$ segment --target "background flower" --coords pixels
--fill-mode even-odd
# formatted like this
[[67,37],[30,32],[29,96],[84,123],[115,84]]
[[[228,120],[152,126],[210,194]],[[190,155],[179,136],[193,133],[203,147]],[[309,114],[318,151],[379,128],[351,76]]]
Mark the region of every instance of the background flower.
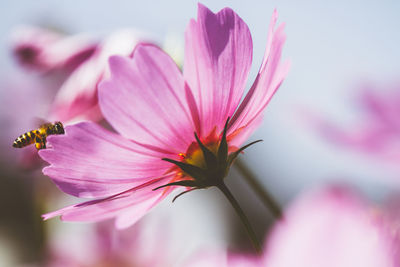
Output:
[[[133,30],[120,30],[112,34],[100,41],[90,41],[95,38],[82,35],[66,35],[45,28],[31,27],[26,26],[18,28],[13,33],[12,39],[13,51],[15,56],[20,64],[38,72],[47,72],[46,76],[55,76],[54,79],[60,79],[60,84],[55,86],[54,93],[57,92],[46,117],[50,121],[62,121],[65,125],[74,121],[91,120],[97,121],[102,119],[102,115],[98,106],[97,91],[97,87],[100,81],[110,76],[107,62],[110,55],[129,55],[138,41],[145,39],[143,34]],[[61,79],[57,77],[61,75]]]
[[11,40],[11,44],[14,56],[22,66],[33,71],[43,72],[56,71],[56,70],[71,71],[91,56],[95,51],[98,44],[88,36],[82,35],[69,36],[58,31],[34,26],[18,26],[12,33]]
[[400,121],[398,115],[400,112],[400,88],[397,86],[389,86],[389,88],[377,88],[371,84],[367,84],[360,89],[356,100],[353,104],[353,110],[359,110],[361,114],[350,123],[334,123],[325,118],[319,117],[316,113],[313,123],[326,139],[336,145],[340,145],[345,149],[352,149],[384,161],[393,163],[397,165],[400,158],[400,144],[399,140]]
[[52,225],[49,232],[50,236],[47,249],[46,257],[43,264],[48,267],[69,266],[73,267],[80,266],[114,266],[118,267],[129,266],[139,266],[148,267],[167,266],[172,264],[179,259],[179,254],[174,255],[173,252],[175,248],[169,241],[170,239],[169,232],[164,231],[163,225],[168,225],[168,218],[156,218],[147,218],[131,228],[117,231],[111,222],[104,222],[92,225]]
[[375,207],[369,204],[353,191],[345,187],[334,186],[324,188],[308,193],[295,202],[288,210],[282,222],[278,223],[267,240],[265,259],[266,265],[275,267],[286,266],[354,266],[398,266],[400,259],[398,253],[400,247],[399,238],[399,217],[388,215],[394,211],[384,207]]

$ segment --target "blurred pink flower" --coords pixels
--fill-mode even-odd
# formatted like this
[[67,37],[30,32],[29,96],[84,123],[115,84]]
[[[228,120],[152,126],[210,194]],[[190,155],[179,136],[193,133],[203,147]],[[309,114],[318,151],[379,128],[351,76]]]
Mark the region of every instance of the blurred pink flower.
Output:
[[267,237],[263,255],[259,257],[254,256],[228,252],[224,250],[209,251],[195,255],[184,265],[192,267],[199,266],[219,267],[230,266],[244,266],[286,267],[290,266],[305,267],[352,267],[356,266],[371,267],[383,266],[388,267],[397,267],[400,263],[400,224],[399,201],[393,203],[396,205],[385,205],[381,207],[375,207],[364,201],[357,193],[350,189],[342,186],[330,186],[307,193],[300,197],[287,211],[284,218],[272,229],[271,234]]
[[[223,179],[232,161],[239,153],[237,149],[261,123],[262,112],[286,75],[290,64],[280,64],[282,48],[285,41],[284,26],[274,27],[278,16],[275,11],[270,26],[265,56],[255,82],[240,105],[252,59],[252,40],[247,26],[236,13],[227,7],[216,14],[199,4],[198,21],[191,20],[186,32],[185,62],[183,75],[172,59],[156,46],[148,44],[137,44],[132,57],[114,56],[110,58],[111,78],[99,85],[99,103],[104,116],[120,135],[108,131],[93,123],[82,123],[66,127],[66,135],[47,138],[53,148],[40,151],[40,156],[51,164],[43,170],[64,192],[78,197],[97,198],[94,200],[75,205],[44,215],[45,219],[60,215],[64,221],[97,221],[116,216],[116,226],[121,229],[132,224],[168,195],[174,187],[167,186],[165,190],[152,190],[160,186],[173,185],[187,186],[193,189],[209,187],[218,179]],[[230,116],[229,126],[223,127]],[[234,152],[228,156],[228,149]]]
[[[28,168],[36,168],[41,161],[37,155],[37,150],[31,147],[16,151],[10,144],[16,137],[25,132],[36,128],[43,123],[39,118],[45,121],[61,121],[66,125],[76,121],[89,120],[97,121],[103,118],[98,106],[97,87],[101,80],[109,76],[108,57],[112,55],[129,55],[140,38],[144,37],[144,34],[128,29],[115,32],[100,41],[83,34],[73,35],[67,35],[48,29],[31,26],[20,26],[13,31],[11,37],[11,45],[14,55],[20,64],[30,70],[25,76],[29,78],[24,87],[18,88],[18,96],[15,92],[17,87],[3,92],[8,94],[2,106],[6,112],[12,114],[6,118],[14,127],[7,126],[7,130],[11,130],[11,135],[6,140],[2,140],[6,144],[7,150],[11,148],[18,158],[19,165]],[[25,109],[21,108],[21,102],[28,102],[23,105]],[[35,100],[29,95],[35,95]],[[26,114],[26,108],[30,112]],[[22,111],[23,116],[19,115]]]
[[12,31],[11,44],[14,56],[22,66],[33,71],[46,72],[62,69],[71,70],[89,58],[96,50],[98,43],[87,36],[83,35],[77,35],[69,36],[56,31],[44,28],[32,26],[20,26]]
[[399,266],[400,262],[399,254],[400,246],[399,237],[400,233],[399,222],[400,217],[389,219],[387,215],[393,211],[372,207],[351,190],[337,186],[318,190],[303,196],[291,206],[285,216],[284,220],[277,225],[270,236],[266,245],[265,266],[278,267],[291,266],[318,267],[323,266],[328,267],[333,266],[349,267],[360,266],[366,267],[387,266]]
[[164,226],[162,222],[155,223],[144,220],[132,227],[124,230],[116,230],[112,223],[108,222],[97,223],[91,227],[81,228],[85,225],[76,225],[72,228],[59,227],[55,229],[50,236],[48,247],[48,253],[46,257],[44,266],[51,267],[104,266],[123,267],[127,266],[158,267],[170,266],[177,258],[172,251],[168,233],[164,230]]
[[255,267],[264,266],[263,258],[256,255],[249,255],[243,254],[236,252],[229,252],[225,249],[221,248],[215,249],[208,249],[204,251],[197,253],[184,262],[183,266],[188,267]]
[[386,160],[397,164],[400,158],[400,121],[399,117],[400,111],[400,87],[396,86],[390,90],[381,90],[375,89],[370,86],[366,86],[359,92],[357,104],[361,106],[364,116],[350,126],[340,126],[316,115],[312,115],[314,124],[317,128],[326,138],[334,143]]
[[[12,41],[14,54],[21,64],[39,72],[47,72],[46,78],[48,78],[50,72],[61,71],[66,78],[62,81],[53,103],[49,109],[49,113],[45,120],[54,121],[59,120],[66,124],[73,122],[85,120],[91,120],[96,121],[103,118],[100,110],[98,106],[97,87],[100,81],[105,78],[109,77],[109,71],[107,61],[111,55],[130,55],[140,38],[143,38],[143,34],[130,30],[121,30],[110,35],[102,41],[92,41],[92,39],[84,35],[77,35],[69,36],[65,35],[41,28],[31,27],[21,27],[15,31],[12,37]],[[55,75],[57,80],[59,75]]]
[[98,46],[96,50],[90,58],[75,69],[62,85],[57,94],[50,110],[50,120],[59,120],[66,122],[89,120],[96,121],[102,119],[102,115],[98,105],[98,95],[97,91],[98,85],[102,80],[108,78],[110,74],[108,64],[108,58],[113,55],[130,55],[138,41],[143,38],[140,33],[130,30],[120,30],[106,37]]

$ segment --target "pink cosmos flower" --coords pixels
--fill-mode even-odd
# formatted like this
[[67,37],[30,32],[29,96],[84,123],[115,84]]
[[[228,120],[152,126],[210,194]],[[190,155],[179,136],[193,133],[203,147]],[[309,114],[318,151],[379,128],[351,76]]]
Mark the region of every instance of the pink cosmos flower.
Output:
[[337,186],[317,190],[300,198],[295,204],[291,206],[286,214],[285,219],[276,226],[266,245],[265,266],[278,267],[284,266],[315,267],[323,266],[330,267],[338,266],[347,267],[360,266],[369,267],[383,266],[392,267],[399,266],[400,262],[399,252],[400,248],[399,238],[400,234],[399,224],[400,217],[388,216],[394,211],[383,208],[373,207],[367,203],[352,190]]
[[60,215],[65,221],[97,221],[114,217],[117,228],[130,226],[164,198],[177,186],[184,186],[190,190],[219,185],[226,175],[233,160],[245,147],[237,149],[260,124],[263,111],[288,72],[289,63],[281,64],[280,60],[285,37],[283,24],[276,29],[277,12],[273,12],[264,59],[254,83],[240,104],[252,60],[252,40],[247,26],[236,13],[227,7],[216,14],[199,4],[198,19],[190,21],[186,34],[184,69],[183,75],[172,59],[156,46],[144,43],[137,45],[131,57],[111,56],[110,61],[111,78],[99,85],[99,102],[103,115],[118,133],[112,133],[93,123],[86,122],[66,127],[66,135],[49,137],[48,142],[52,148],[40,151],[40,156],[51,164],[43,170],[63,191],[74,196],[95,199],[44,215],[45,219]]
[[389,90],[383,91],[366,86],[359,92],[357,104],[361,107],[364,116],[360,118],[359,122],[352,124],[351,127],[342,127],[323,118],[319,118],[314,115],[313,121],[319,131],[333,143],[345,146],[354,150],[380,158],[397,164],[400,158],[400,121],[399,117],[400,111],[400,86],[395,86]]
[[264,263],[262,257],[255,255],[249,255],[243,254],[236,252],[229,252],[225,249],[220,248],[215,250],[208,249],[207,251],[203,251],[194,255],[184,262],[183,266],[188,267],[258,267],[263,266]]
[[99,223],[92,225],[66,225],[58,226],[49,234],[48,252],[43,266],[50,267],[104,266],[123,267],[130,266],[157,267],[172,266],[172,263],[176,262],[177,255],[172,252],[172,247],[168,239],[168,232],[164,231],[163,222],[155,223],[146,219],[126,230],[116,230],[112,223],[108,221]]
[[42,72],[47,72],[55,70],[66,69],[71,70],[73,69],[86,60],[94,53],[98,44],[97,42],[85,35],[78,35],[68,36],[56,31],[44,28],[32,26],[18,26],[12,33],[11,40],[12,52],[21,65],[31,70]]
[[354,191],[344,186],[330,186],[306,193],[293,203],[286,212],[284,219],[277,224],[267,238],[263,253],[260,257],[228,252],[224,250],[210,251],[206,254],[202,253],[194,256],[185,266],[207,266],[211,267],[238,266],[249,267],[253,266],[278,267],[296,266],[301,267],[352,267],[356,266],[371,267],[381,266],[390,267],[397,267],[400,263],[400,224],[399,201],[394,205],[386,205],[379,207],[370,205]]
[[46,117],[50,121],[61,121],[65,124],[78,121],[87,120],[97,121],[103,118],[98,105],[97,86],[102,79],[109,77],[109,71],[107,61],[111,55],[130,55],[134,47],[140,39],[144,38],[144,34],[131,30],[120,30],[110,35],[102,41],[94,41],[84,34],[68,36],[44,28],[30,27],[21,27],[14,32],[12,38],[13,48],[14,54],[22,66],[26,66],[33,70],[40,72],[47,72],[46,78],[56,71],[63,72],[63,75],[56,74],[54,78],[59,79],[59,75],[65,77],[57,87],[58,91]]
[[143,35],[135,31],[126,29],[115,32],[100,42],[96,50],[90,58],[77,67],[65,81],[60,88],[57,94],[50,110],[50,120],[59,120],[65,122],[73,122],[85,120],[97,121],[103,118],[98,105],[98,92],[97,94],[98,85],[102,80],[108,78],[110,74],[109,68],[107,63],[108,59],[111,55],[130,55],[133,49],[139,40],[143,40]]

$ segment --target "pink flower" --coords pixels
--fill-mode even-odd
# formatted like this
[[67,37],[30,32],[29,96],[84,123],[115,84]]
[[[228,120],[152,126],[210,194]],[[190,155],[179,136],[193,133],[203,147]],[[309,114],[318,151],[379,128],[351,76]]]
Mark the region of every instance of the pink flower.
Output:
[[314,123],[319,131],[333,143],[342,145],[360,152],[398,164],[400,157],[400,121],[399,117],[400,111],[400,86],[395,86],[389,90],[383,91],[366,86],[359,94],[357,104],[362,107],[363,116],[355,123],[348,127],[342,127],[323,118],[314,118]]
[[[96,198],[90,201],[75,205],[44,215],[45,219],[60,215],[64,221],[96,221],[116,216],[116,227],[123,228],[132,224],[168,195],[177,186],[186,186],[191,190],[213,186],[222,181],[235,157],[247,146],[237,149],[260,124],[263,111],[287,73],[290,64],[279,63],[285,38],[282,25],[275,29],[278,13],[274,12],[270,28],[265,56],[255,82],[240,105],[252,59],[252,39],[246,24],[231,9],[225,8],[216,14],[199,4],[198,19],[190,22],[186,32],[186,40],[184,70],[183,75],[172,59],[156,46],[142,43],[136,46],[132,57],[112,56],[110,62],[111,78],[99,85],[99,102],[103,115],[119,134],[108,131],[93,123],[81,123],[66,128],[66,135],[49,137],[48,141],[52,148],[40,151],[40,156],[52,165],[43,170],[64,192],[79,197]],[[166,187],[161,190],[152,190],[161,187]]]
[[235,252],[229,252],[225,249],[220,248],[220,249],[208,250],[197,253],[184,262],[183,266],[188,267],[257,267],[264,266],[263,258],[256,255],[248,255]]
[[332,186],[312,191],[303,195],[290,206],[282,220],[278,223],[267,237],[263,255],[259,257],[252,255],[228,252],[224,250],[209,251],[195,255],[189,260],[185,266],[193,267],[198,266],[220,267],[229,266],[246,266],[285,267],[289,266],[306,267],[352,267],[356,266],[371,267],[381,266],[390,267],[397,267],[400,263],[400,214],[398,210],[399,206],[397,201],[395,206],[387,205],[380,207],[372,206],[351,189],[341,186]]
[[97,121],[103,118],[98,105],[98,98],[97,94],[98,84],[104,79],[108,78],[110,74],[107,62],[110,55],[130,55],[135,46],[142,37],[139,33],[131,30],[121,30],[112,34],[103,40],[98,46],[96,50],[90,58],[75,69],[68,78],[64,81],[57,94],[50,110],[50,120],[54,121],[59,120],[65,122],[69,122],[87,120]]
[[109,222],[103,222],[92,225],[59,225],[50,232],[46,258],[43,265],[48,267],[105,266],[113,266],[117,267],[130,266],[157,267],[169,266],[176,261],[177,256],[172,250],[174,247],[169,240],[169,233],[164,231],[165,221],[158,221],[156,224],[147,218],[129,229],[121,230],[116,230],[114,226]]
[[[143,35],[131,30],[122,30],[112,34],[100,42],[91,41],[92,38],[82,35],[66,36],[46,29],[31,27],[22,27],[15,31],[12,38],[14,54],[21,64],[39,72],[50,72],[61,71],[67,77],[62,82],[54,101],[49,109],[49,115],[45,118],[50,121],[61,121],[65,124],[78,121],[87,120],[97,121],[103,118],[98,105],[97,89],[99,82],[110,76],[107,61],[111,55],[130,55],[134,47]],[[59,78],[59,73],[55,73],[55,78]]]
[[330,187],[315,191],[302,197],[290,207],[283,221],[276,226],[266,245],[265,266],[278,267],[284,266],[315,267],[323,266],[328,267],[340,266],[345,267],[362,266],[366,267],[385,266],[399,266],[400,260],[398,252],[400,248],[399,236],[399,217],[389,219],[389,214],[394,211],[372,207],[351,190],[341,187]]
[[88,36],[82,35],[67,36],[59,32],[43,28],[32,26],[20,26],[13,31],[11,38],[11,43],[14,55],[21,65],[29,69],[42,72],[46,72],[55,70],[66,69],[71,70],[89,58],[94,52],[98,44]]

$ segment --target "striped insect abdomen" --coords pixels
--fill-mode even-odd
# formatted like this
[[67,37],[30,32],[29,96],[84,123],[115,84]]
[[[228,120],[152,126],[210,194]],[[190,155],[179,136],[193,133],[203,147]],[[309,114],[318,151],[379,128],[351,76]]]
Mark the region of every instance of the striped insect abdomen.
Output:
[[21,148],[29,145],[35,143],[36,135],[40,133],[36,130],[32,130],[21,135],[17,138],[16,139],[13,144],[13,147],[17,148]]

